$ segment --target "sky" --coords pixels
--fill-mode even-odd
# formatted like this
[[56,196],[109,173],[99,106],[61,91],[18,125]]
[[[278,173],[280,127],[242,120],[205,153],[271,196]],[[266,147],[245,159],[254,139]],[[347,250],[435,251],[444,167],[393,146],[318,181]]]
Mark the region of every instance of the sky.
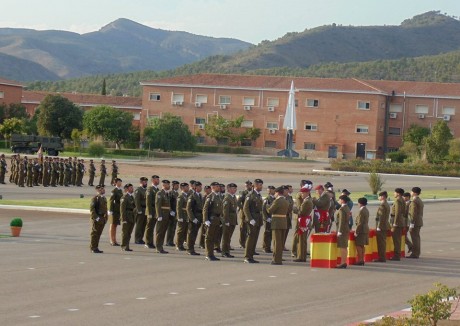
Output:
[[460,16],[460,0],[303,0],[71,0],[1,0],[0,27],[27,28],[42,30],[53,29],[71,31],[81,34],[98,30],[102,27],[119,18],[126,18],[151,27],[169,30],[178,30],[206,36],[235,38],[255,44],[265,40],[274,40],[290,32],[299,32],[322,25],[335,24],[360,26],[371,25],[399,25],[403,20],[428,11],[438,10],[451,16]]

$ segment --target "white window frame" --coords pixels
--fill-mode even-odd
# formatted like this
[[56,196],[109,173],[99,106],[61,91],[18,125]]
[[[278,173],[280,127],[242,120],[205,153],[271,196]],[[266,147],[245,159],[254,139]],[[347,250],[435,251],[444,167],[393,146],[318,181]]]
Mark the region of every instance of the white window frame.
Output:
[[403,105],[401,104],[390,104],[389,112],[392,113],[402,113],[403,107]]
[[[227,95],[220,95],[219,98],[219,104],[222,105],[230,105],[231,103],[231,96]],[[227,100],[228,98],[228,101],[223,101],[224,99]]]
[[[317,123],[307,122],[305,122],[304,125],[304,130],[307,131],[315,132],[318,131],[318,127]],[[310,128],[307,128],[308,127]]]
[[418,114],[428,114],[429,112],[429,106],[427,105],[415,105],[415,113]]
[[151,92],[153,93],[149,93],[149,101],[153,101],[158,102],[156,101],[161,101],[161,94],[159,93],[155,93]]
[[442,114],[445,115],[455,115],[455,107],[443,107],[442,110]]
[[195,103],[207,104],[208,96],[204,94],[197,94],[195,97]]
[[247,96],[243,97],[243,105],[246,106],[255,106],[256,100],[256,98]]
[[279,105],[279,98],[267,98],[267,107],[278,107]]
[[[393,136],[401,136],[401,128],[399,127],[389,127],[388,131],[388,135]],[[390,129],[397,130],[399,130],[399,133],[395,134],[397,133],[390,133]]]
[[314,108],[318,108],[319,106],[319,100],[317,99],[311,99],[307,98],[306,101],[306,107]]
[[178,102],[182,102],[183,104],[185,97],[186,96],[182,93],[174,93],[173,91],[172,96],[172,103]]
[[[316,151],[316,143],[306,142],[304,142],[304,150],[307,150]],[[306,148],[308,144],[313,145],[314,148],[313,149],[309,148]]]
[[371,102],[367,101],[365,101],[359,100],[357,103],[357,109],[362,110],[370,110],[371,108]]
[[[278,144],[277,145],[277,141],[273,140],[265,140],[264,145],[265,148],[276,148]],[[274,143],[274,146],[266,146],[267,142],[271,142]]]
[[[206,118],[199,117],[195,117],[195,125],[202,125],[206,124]],[[198,118],[200,121],[199,123],[197,120]]]
[[280,130],[279,129],[279,123],[274,121],[267,121],[266,124],[266,129]]
[[355,132],[357,133],[364,134],[369,134],[369,127],[368,125],[358,124],[357,124],[355,128]]
[[140,121],[141,117],[141,113],[140,112],[137,112],[133,113],[133,120],[136,121]]
[[243,120],[241,124],[241,128],[253,128],[254,126],[254,121],[252,120]]

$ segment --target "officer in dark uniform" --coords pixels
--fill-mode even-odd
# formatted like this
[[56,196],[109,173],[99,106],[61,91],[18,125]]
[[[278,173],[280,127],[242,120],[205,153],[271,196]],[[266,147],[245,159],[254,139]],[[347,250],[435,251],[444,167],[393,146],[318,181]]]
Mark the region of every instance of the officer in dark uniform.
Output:
[[42,184],[44,187],[48,187],[49,185],[50,170],[51,170],[48,156],[45,156],[43,166],[43,171]]
[[202,183],[196,180],[194,185],[195,189],[193,193],[188,196],[187,203],[186,207],[188,220],[187,243],[187,253],[190,255],[201,255],[196,252],[194,248],[198,232],[199,229],[203,221],[203,198],[201,194],[202,187]]
[[264,201],[262,211],[263,218],[265,230],[264,229],[263,240],[263,249],[265,253],[272,253],[271,247],[272,239],[272,234],[271,225],[272,219],[271,214],[268,213],[267,208],[272,204],[275,199],[275,187],[271,185],[267,187],[268,191],[268,195]]
[[0,182],[1,184],[5,184],[5,176],[7,169],[7,164],[5,159],[5,155],[3,154],[1,154],[0,161]]
[[267,212],[272,218],[271,227],[273,235],[274,245],[272,265],[282,265],[282,256],[284,247],[285,237],[285,232],[287,228],[287,219],[289,207],[289,201],[285,198],[285,194],[286,194],[288,190],[285,186],[281,186],[276,189],[276,197],[271,204],[267,208]]
[[220,221],[223,211],[222,198],[220,194],[220,183],[216,182],[212,182],[211,185],[212,192],[206,198],[203,208],[203,220],[206,227],[205,250],[206,248],[206,260],[213,261],[220,260],[214,254],[214,245],[216,241],[218,230],[220,226]]
[[104,187],[96,186],[96,190],[97,194],[92,198],[90,206],[91,220],[92,227],[90,236],[91,240],[90,247],[92,253],[100,253],[104,252],[98,249],[99,241],[105,225],[107,221],[107,201],[104,195],[105,191]]
[[[72,163],[72,168],[71,183],[74,187],[76,185],[76,181],[77,167],[77,157],[74,157],[72,161],[71,157],[70,159]],[[105,187],[105,185],[101,184],[100,185],[104,187]]]
[[107,176],[107,170],[105,164],[105,160],[101,160],[100,169],[100,176],[99,185],[104,185],[106,174]]
[[230,245],[232,236],[236,226],[238,222],[237,219],[237,199],[235,195],[237,190],[237,186],[234,182],[227,185],[227,193],[223,200],[223,214],[221,219],[222,229],[222,257],[230,258],[234,258],[234,256],[230,254],[231,247]]
[[242,191],[237,201],[239,213],[238,213],[240,220],[240,236],[239,241],[241,248],[245,248],[248,230],[247,224],[243,209],[244,203],[246,199],[247,194],[251,191],[253,186],[252,182],[248,180],[245,184],[246,189]]
[[135,218],[137,212],[133,195],[133,185],[129,183],[124,186],[125,193],[120,202],[120,217],[122,228],[122,236],[121,249],[124,251],[132,251],[129,246],[131,235],[134,228]]
[[134,196],[137,212],[136,219],[135,224],[136,222],[135,231],[135,244],[146,244],[143,240],[146,224],[146,199],[147,177],[140,177],[140,183],[139,187],[135,189]]
[[155,200],[156,194],[160,191],[159,186],[160,180],[158,175],[153,175],[151,178],[151,186],[148,187],[146,193],[146,211],[147,221],[145,229],[145,236],[144,234],[145,242],[145,247],[151,249],[155,249],[154,240],[154,231],[156,223],[156,217]]
[[189,187],[188,183],[181,183],[180,186],[181,192],[177,199],[176,206],[176,216],[177,220],[176,235],[176,250],[185,251],[184,243],[186,240],[188,225],[188,221],[186,209],[187,201],[189,194]]
[[176,221],[177,210],[176,212],[177,199],[179,195],[178,188],[179,190],[179,182],[175,180],[173,180],[171,184],[172,184],[172,188],[170,192],[171,210],[169,220],[169,224],[167,230],[166,241],[166,245],[169,246],[175,246],[174,242],[174,238],[176,230],[176,225],[177,219]]
[[163,249],[164,240],[169,223],[169,219],[171,210],[170,189],[170,180],[162,180],[162,189],[156,194],[155,201],[156,218],[157,220],[155,232],[155,238],[156,253],[167,254],[168,252]]
[[72,167],[72,163],[68,160],[70,159],[65,159],[64,164],[65,168],[64,175],[64,186],[68,188],[71,181]]
[[115,160],[112,160],[111,175],[111,185],[114,185],[115,181],[115,180],[118,176],[118,167]]
[[123,196],[123,191],[121,188],[122,180],[119,178],[115,178],[115,188],[112,190],[110,199],[109,200],[109,219],[110,227],[109,232],[110,244],[113,246],[119,246],[116,240],[116,230],[118,225],[120,225],[120,207],[121,199]]
[[89,172],[89,177],[88,184],[89,186],[93,186],[96,170],[93,159],[90,159]]
[[[206,225],[203,223],[200,228],[199,245],[200,248],[203,249],[205,248],[205,243],[206,229]],[[203,205],[205,201],[207,196],[212,192],[211,188],[209,185],[205,185],[204,188],[204,194],[202,199],[203,203]]]
[[406,207],[403,197],[404,191],[402,188],[396,188],[394,192],[395,201],[394,202],[391,209],[392,225],[392,235],[394,247],[394,256],[389,259],[395,261],[400,261],[401,251],[402,231],[404,227],[404,215]]
[[64,159],[62,158],[60,158],[59,163],[59,182],[58,182],[60,186],[64,186],[65,168]]
[[245,250],[245,256],[244,263],[258,263],[258,261],[254,260],[253,257],[257,243],[261,225],[263,224],[262,213],[263,200],[261,194],[263,183],[262,179],[256,179],[254,182],[254,187],[252,191],[248,193],[243,207],[244,213],[248,228],[248,236],[246,241]]

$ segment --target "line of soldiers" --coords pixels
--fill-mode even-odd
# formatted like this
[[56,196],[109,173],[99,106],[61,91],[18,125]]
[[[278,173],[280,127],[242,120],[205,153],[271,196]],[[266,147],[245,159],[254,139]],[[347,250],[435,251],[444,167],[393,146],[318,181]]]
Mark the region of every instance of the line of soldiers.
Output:
[[[96,174],[96,167],[92,158],[90,159],[89,167],[87,172],[84,159],[75,157],[63,158],[55,157],[33,158],[23,157],[19,154],[13,154],[10,161],[11,171],[9,178],[9,182],[14,183],[20,187],[26,187],[40,186],[49,187],[66,186],[64,187],[75,186],[79,187],[83,186],[83,176],[88,172],[88,186],[94,186],[94,181]],[[0,155],[0,183],[5,185],[5,178],[8,166],[4,154]],[[108,174],[105,164],[105,160],[101,160],[99,170],[100,174],[99,185],[104,185],[105,178]],[[115,159],[112,162],[112,174],[111,184],[114,185],[119,172]]]
[[[313,184],[310,180],[301,180],[300,191],[293,197],[293,187],[289,185],[277,187],[267,186],[268,196],[262,197],[263,183],[261,179],[246,181],[245,188],[237,198],[237,184],[230,183],[226,186],[217,182],[211,183],[202,194],[203,186],[201,182],[193,180],[189,183],[165,180],[160,181],[159,175],[152,175],[150,187],[146,177],[141,177],[139,185],[135,190],[133,184],[126,184],[121,190],[122,180],[117,178],[109,200],[104,197],[105,189],[101,186],[96,187],[97,195],[90,201],[91,219],[93,224],[90,249],[95,253],[101,253],[98,247],[100,235],[106,222],[110,221],[110,245],[121,246],[122,251],[132,251],[129,243],[134,232],[134,243],[153,249],[158,253],[168,254],[163,245],[175,246],[177,251],[186,251],[189,255],[200,256],[194,249],[200,229],[204,238],[205,260],[217,261],[216,253],[220,253],[222,257],[235,258],[231,253],[231,239],[240,218],[240,246],[245,249],[244,263],[259,263],[254,258],[257,254],[256,245],[263,225],[263,248],[264,252],[273,254],[272,265],[281,265],[287,237],[290,229],[295,229],[291,252],[294,262],[307,262],[307,240],[310,232],[330,232],[337,211],[336,224],[339,248],[346,248],[342,243],[348,243],[348,235],[353,225],[351,210],[353,204],[349,197],[350,193],[345,188],[337,202],[331,182],[314,187],[317,196],[312,196]],[[407,215],[410,216],[413,242],[410,248],[417,259],[420,252],[420,222],[415,222],[414,206],[417,202],[418,217],[423,216],[423,204],[419,205],[419,188],[413,187],[413,201],[407,207]],[[358,202],[361,208],[356,220],[357,237],[360,233],[363,242],[368,241],[368,221],[360,213],[368,203],[360,198]],[[395,248],[399,237],[399,202],[395,201],[393,212],[396,217],[392,220]],[[387,230],[379,224],[389,221],[390,211],[382,211],[380,207],[377,213],[377,233]],[[121,245],[116,240],[116,225],[121,225]],[[363,252],[358,252],[360,266]],[[394,257],[398,257],[397,249]],[[379,249],[382,243],[379,239]]]

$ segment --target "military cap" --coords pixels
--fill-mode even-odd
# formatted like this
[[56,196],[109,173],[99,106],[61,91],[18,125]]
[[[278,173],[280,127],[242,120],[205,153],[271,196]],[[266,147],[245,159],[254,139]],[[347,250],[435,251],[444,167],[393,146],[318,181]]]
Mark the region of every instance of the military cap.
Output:
[[200,186],[203,184],[199,181],[194,181],[193,185],[194,184],[196,186]]
[[283,186],[279,186],[281,187],[278,187],[275,189],[276,193],[283,193],[285,189],[285,187]]
[[378,196],[381,196],[388,197],[388,195],[387,191],[383,191],[379,193]]
[[325,182],[327,183],[323,186],[326,188],[333,188],[333,184],[329,182]]
[[90,162],[93,162],[93,159],[90,159]]
[[112,160],[113,163],[117,162],[115,161],[117,160]]
[[338,198],[346,202],[347,203],[350,201],[349,197],[345,195],[342,195]]
[[420,194],[421,192],[421,188],[419,187],[413,187],[412,189],[412,193],[413,192],[417,194]]
[[287,188],[292,188],[292,185],[286,185]]
[[122,182],[122,179],[118,178],[114,178],[116,179],[113,181],[118,182],[120,182],[118,181]]
[[184,182],[182,183],[180,183],[180,187],[185,187],[189,185],[188,183]]
[[170,184],[171,182],[169,180],[165,179],[161,181],[163,182],[161,183],[166,184]]
[[221,183],[220,184],[219,183],[220,187],[225,187],[225,185]]
[[152,175],[151,179],[152,178],[153,179],[157,179],[161,178],[157,175]]
[[342,192],[344,194],[348,196],[351,194],[347,189],[343,189]]
[[195,185],[197,181],[194,180],[190,180],[189,182],[191,185]]
[[95,189],[98,190],[102,188],[103,188],[105,187],[101,185],[97,185],[96,184]]
[[252,182],[250,180],[246,180],[248,181],[245,181],[246,186],[247,185],[251,184],[252,186]]
[[146,181],[149,180],[145,177],[142,177],[141,176],[140,181]]
[[173,179],[172,184],[178,184],[176,185],[180,184],[178,181],[174,180]]
[[367,205],[367,199],[363,197],[362,197],[358,199],[358,203],[365,206]]
[[101,162],[105,162],[105,159],[102,159]]
[[270,185],[266,188],[269,189],[273,189],[271,190],[275,189],[275,187],[271,185]]
[[129,183],[125,186],[129,187],[134,186],[130,183]]
[[304,187],[303,186],[300,190],[300,192],[305,193],[310,193],[310,188]]
[[261,179],[255,179],[254,182],[255,183],[263,184],[263,180]]
[[208,185],[205,185],[204,189],[207,190],[205,189],[209,189],[212,187]]
[[218,182],[213,182],[209,185],[214,186],[220,186],[220,183]]
[[234,187],[235,188],[238,186],[234,183],[230,183],[226,186],[228,187],[232,187],[233,188]]
[[403,197],[411,197],[411,194],[409,192],[405,192],[403,195]]
[[404,190],[401,188],[396,188],[394,191],[399,194],[401,195],[404,194]]

